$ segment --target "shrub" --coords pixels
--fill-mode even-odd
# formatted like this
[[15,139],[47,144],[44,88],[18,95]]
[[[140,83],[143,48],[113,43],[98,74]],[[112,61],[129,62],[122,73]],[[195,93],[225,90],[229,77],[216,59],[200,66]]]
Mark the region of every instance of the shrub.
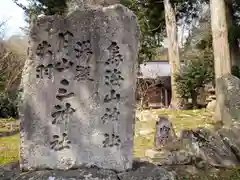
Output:
[[198,106],[197,101],[197,97],[199,93],[200,88],[205,86],[204,85],[214,80],[214,75],[213,64],[212,60],[204,60],[197,59],[186,62],[184,66],[183,66],[178,74],[175,74],[175,78],[176,82],[177,92],[180,97],[186,101],[190,98],[192,99],[192,105],[194,109]]
[[11,91],[13,92],[0,92],[0,117],[3,118],[7,118],[11,117],[16,118],[18,117],[18,93],[15,91]]
[[239,78],[240,80],[240,68],[237,66],[232,66],[232,69],[231,70],[233,75]]

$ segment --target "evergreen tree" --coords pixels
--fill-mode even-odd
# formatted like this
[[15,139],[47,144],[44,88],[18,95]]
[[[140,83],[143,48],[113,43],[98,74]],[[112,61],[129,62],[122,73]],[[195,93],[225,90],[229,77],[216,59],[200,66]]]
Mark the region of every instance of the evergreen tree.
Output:
[[23,8],[27,16],[29,16],[34,13],[36,13],[37,16],[40,13],[42,13],[46,15],[62,14],[66,11],[67,5],[67,0],[28,0],[29,5],[27,6],[25,6],[18,1],[20,0],[13,0],[19,7]]

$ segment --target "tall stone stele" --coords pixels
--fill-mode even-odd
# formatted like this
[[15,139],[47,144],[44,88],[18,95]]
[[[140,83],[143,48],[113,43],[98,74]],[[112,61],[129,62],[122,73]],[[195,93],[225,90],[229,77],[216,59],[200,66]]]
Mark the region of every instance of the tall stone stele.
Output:
[[103,168],[123,171],[132,167],[134,116],[137,56],[140,32],[136,17],[132,11],[121,5],[117,4],[109,7],[97,7],[93,9],[77,10],[65,16],[45,16],[36,20],[31,29],[30,36],[30,45],[27,59],[22,77],[22,102],[20,106],[21,132],[21,156],[20,165],[22,170],[49,169],[64,169],[76,168],[83,165],[93,165]]

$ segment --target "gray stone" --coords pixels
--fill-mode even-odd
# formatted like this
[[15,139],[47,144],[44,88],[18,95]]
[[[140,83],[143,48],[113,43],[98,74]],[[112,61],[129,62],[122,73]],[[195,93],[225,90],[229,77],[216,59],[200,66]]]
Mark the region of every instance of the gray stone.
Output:
[[159,116],[157,122],[156,120],[155,136],[154,140],[155,144],[155,148],[160,148],[171,142],[176,141],[176,137],[177,138],[174,130],[172,124],[168,118],[163,116]]
[[141,180],[145,179],[164,180],[176,180],[176,172],[170,169],[166,170],[165,168],[161,168],[151,163],[145,161],[139,160],[133,160],[133,165],[132,170],[119,173],[110,170],[94,167],[81,167],[77,169],[71,170],[45,170],[26,172],[19,174],[19,165],[18,168],[13,168],[11,174],[8,168],[0,169],[0,173],[3,172],[3,174],[10,176],[0,176],[1,180]]
[[239,138],[237,138],[240,129],[236,127],[232,127],[231,129],[224,128],[216,132],[210,130],[205,128],[199,128],[188,130],[182,130],[181,136],[179,140],[175,142],[166,144],[161,150],[148,149],[145,153],[146,158],[148,158],[152,163],[163,166],[164,165],[181,165],[190,164],[194,165],[198,167],[205,167],[206,165],[210,165],[214,167],[232,167],[236,166],[240,164],[240,143]]
[[212,101],[208,103],[206,108],[209,110],[214,111],[216,107],[216,100],[212,100]]
[[118,174],[119,179],[122,180],[175,180],[177,179],[176,176],[175,172],[167,171],[166,169],[162,168],[150,163],[146,162],[135,162],[138,163],[138,168],[128,172],[125,172]]
[[239,125],[235,125],[230,128],[224,127],[218,130],[218,133],[221,137],[224,143],[229,147],[230,147],[230,148],[232,152],[237,158],[240,164],[240,139],[239,135],[240,131],[240,127]]
[[136,16],[128,9],[120,4],[108,7],[74,11],[67,16],[45,16],[35,21],[30,32],[30,46],[28,52],[28,56],[22,76],[22,101],[19,109],[20,113],[21,157],[20,164],[22,170],[49,169],[65,169],[75,168],[85,164],[121,171],[132,168],[133,133],[135,97],[135,87],[137,64],[137,54],[139,43],[139,29]]
[[11,162],[11,163],[0,165],[0,179],[3,180],[11,180],[19,176],[20,175],[19,162]]
[[190,142],[190,146],[191,150],[195,157],[200,158],[208,164],[215,167],[228,167],[235,166],[239,164],[238,160],[234,154],[229,146],[225,144],[220,135],[208,129],[204,128],[197,128],[192,130],[192,141]]
[[36,171],[23,174],[17,178],[15,179],[18,180],[118,180],[117,174],[115,172],[108,170],[93,168],[87,168],[85,169],[81,169],[64,171],[58,170],[46,171],[48,170],[42,171]]
[[231,126],[234,121],[240,121],[240,79],[230,74],[227,74],[217,79],[216,93],[217,97],[217,103],[215,111],[215,116],[216,120],[221,121],[227,126]]
[[185,149],[183,149],[175,151],[169,151],[165,150],[159,151],[153,149],[149,149],[145,151],[145,155],[150,161],[151,162],[161,166],[166,165],[181,165],[190,164],[192,161],[192,156],[193,156],[190,151],[188,151]]

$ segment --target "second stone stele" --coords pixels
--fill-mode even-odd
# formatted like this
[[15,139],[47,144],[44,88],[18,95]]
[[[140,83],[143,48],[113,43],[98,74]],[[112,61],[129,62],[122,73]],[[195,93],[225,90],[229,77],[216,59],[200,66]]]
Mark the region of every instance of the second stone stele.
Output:
[[66,16],[47,16],[40,18],[33,24],[30,34],[30,45],[27,59],[22,77],[22,101],[20,107],[21,133],[21,152],[20,165],[22,170],[49,169],[67,169],[74,168],[84,165],[95,165],[99,167],[121,171],[132,168],[134,117],[137,55],[140,35],[137,19],[133,12],[121,5],[82,10],[77,10]]

